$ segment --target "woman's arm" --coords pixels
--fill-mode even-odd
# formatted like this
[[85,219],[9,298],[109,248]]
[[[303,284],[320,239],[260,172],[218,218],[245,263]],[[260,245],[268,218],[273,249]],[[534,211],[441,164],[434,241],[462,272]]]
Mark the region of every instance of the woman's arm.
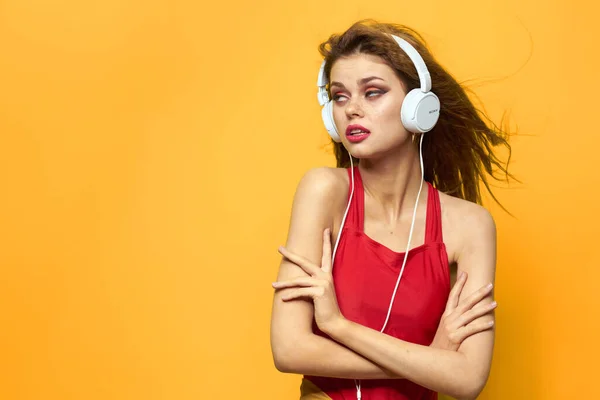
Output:
[[[406,342],[341,318],[334,324],[329,324],[326,333],[335,340],[390,371],[428,388],[461,399],[475,399],[484,387],[490,371],[494,339],[494,329],[486,330],[473,335],[464,340],[457,351],[448,351]],[[458,269],[468,273],[469,279],[465,286],[463,293],[470,293],[478,288],[494,281],[496,258],[496,231],[494,222],[488,211],[476,205],[472,205],[462,220],[462,226],[466,227],[461,242],[464,244],[458,253]],[[475,321],[479,323],[494,321],[491,312]],[[491,303],[493,293],[489,293],[487,304]]]
[[[281,301],[283,291],[275,291],[271,323],[271,345],[274,362],[277,369],[283,372],[290,372],[302,374],[344,378],[373,379],[400,378],[399,373],[395,375],[334,341],[314,334],[312,330],[312,323],[314,315],[314,306],[310,300],[300,300],[288,302]],[[316,168],[307,172],[298,185],[293,202],[290,225],[286,247],[314,262],[321,260],[323,243],[322,236],[324,229],[332,226],[332,210],[339,198],[346,198],[339,191],[346,194],[347,190],[331,168]],[[308,275],[299,267],[283,257],[279,268],[278,281],[287,280]]]

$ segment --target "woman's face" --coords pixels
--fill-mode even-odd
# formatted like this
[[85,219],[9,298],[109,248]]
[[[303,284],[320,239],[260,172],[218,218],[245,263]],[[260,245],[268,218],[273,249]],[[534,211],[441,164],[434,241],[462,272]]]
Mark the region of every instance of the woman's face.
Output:
[[[333,114],[337,129],[344,145],[355,158],[372,158],[381,156],[401,146],[409,140],[410,134],[403,128],[400,115],[402,103],[406,93],[403,84],[390,67],[379,57],[366,54],[357,54],[338,59],[332,67],[330,75],[330,90],[333,103]],[[358,133],[359,129],[368,133]]]

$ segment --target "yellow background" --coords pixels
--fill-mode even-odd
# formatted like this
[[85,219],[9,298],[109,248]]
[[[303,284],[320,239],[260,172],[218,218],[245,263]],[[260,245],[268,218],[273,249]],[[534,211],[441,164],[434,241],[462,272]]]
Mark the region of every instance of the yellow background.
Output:
[[596,393],[599,325],[598,211],[598,58],[596,40],[600,34],[593,1],[442,1],[416,2],[343,0],[288,2],[259,0],[253,2],[141,1],[5,0],[0,3],[0,341],[0,399],[297,399],[299,376],[281,374],[273,367],[268,339],[272,288],[279,260],[277,246],[285,242],[291,201],[297,181],[308,168],[335,164],[316,100],[316,78],[320,61],[317,44],[363,17],[408,24],[424,34],[437,58],[460,80],[474,80],[476,92],[497,122],[505,109],[522,135],[514,139],[512,171],[524,182],[495,192],[517,218],[513,219],[488,201],[499,230],[497,341],[491,377],[481,399],[557,399],[593,397]]

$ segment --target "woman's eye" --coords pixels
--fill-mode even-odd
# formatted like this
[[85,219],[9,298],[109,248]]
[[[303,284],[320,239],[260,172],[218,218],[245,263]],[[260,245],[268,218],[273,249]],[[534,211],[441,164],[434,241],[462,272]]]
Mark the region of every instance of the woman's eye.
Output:
[[375,97],[372,95],[378,95],[384,93],[380,90],[369,90],[371,91],[367,91],[366,94],[367,97]]
[[[365,92],[365,96],[368,98],[375,97],[385,93],[383,90],[369,90]],[[336,102],[342,101],[347,97],[341,94],[337,93],[333,95],[332,96],[332,100]]]

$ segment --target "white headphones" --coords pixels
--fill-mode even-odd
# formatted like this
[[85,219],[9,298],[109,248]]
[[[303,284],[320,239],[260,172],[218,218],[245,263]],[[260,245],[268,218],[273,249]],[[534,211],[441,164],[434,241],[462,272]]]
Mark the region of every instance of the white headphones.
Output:
[[[420,80],[421,87],[410,91],[405,97],[401,110],[401,120],[403,125],[409,132],[416,133],[424,133],[432,130],[439,118],[440,108],[440,103],[438,98],[431,90],[431,77],[424,61],[416,49],[409,43],[405,40],[395,35],[391,35],[398,45],[409,57],[415,66]],[[328,81],[324,71],[326,62],[323,61],[319,71],[318,82],[318,97],[319,103],[322,107],[322,117],[326,130],[335,142],[340,143],[341,139],[333,118],[333,102],[329,97],[326,87]]]

